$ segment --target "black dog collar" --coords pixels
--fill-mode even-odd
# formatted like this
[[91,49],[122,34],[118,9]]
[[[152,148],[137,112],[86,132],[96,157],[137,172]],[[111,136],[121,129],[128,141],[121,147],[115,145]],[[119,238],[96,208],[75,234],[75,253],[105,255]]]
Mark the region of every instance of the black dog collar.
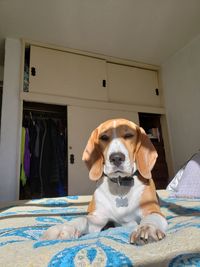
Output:
[[116,183],[120,186],[128,186],[132,185],[132,184],[134,181],[134,175],[137,175],[138,171],[136,171],[133,175],[129,176],[123,177],[120,176],[116,178],[112,178],[105,174],[104,175],[109,178],[111,182]]

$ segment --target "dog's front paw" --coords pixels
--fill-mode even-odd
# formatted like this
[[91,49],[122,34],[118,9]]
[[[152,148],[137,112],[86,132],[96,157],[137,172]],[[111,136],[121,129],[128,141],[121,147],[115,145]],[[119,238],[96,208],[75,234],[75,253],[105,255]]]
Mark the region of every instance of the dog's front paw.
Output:
[[68,224],[59,224],[54,226],[53,226],[46,230],[41,238],[43,240],[63,239],[74,239],[79,237],[80,236],[80,232],[72,225]]
[[148,225],[143,225],[138,227],[138,229],[131,234],[130,238],[130,242],[131,244],[142,245],[149,243],[155,242],[161,240],[165,237],[165,235],[162,231],[158,229],[153,225],[147,224]]

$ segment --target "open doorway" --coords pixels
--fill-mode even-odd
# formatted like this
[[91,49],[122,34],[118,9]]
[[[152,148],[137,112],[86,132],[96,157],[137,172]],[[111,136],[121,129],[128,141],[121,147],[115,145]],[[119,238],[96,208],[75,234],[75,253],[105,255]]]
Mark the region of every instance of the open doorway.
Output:
[[68,194],[67,163],[67,106],[54,105],[48,104],[29,102],[23,101],[23,113],[21,145],[21,160],[20,183],[20,199],[29,199],[47,197],[54,197],[65,196]]
[[163,139],[161,123],[161,115],[159,114],[143,113],[139,113],[139,118],[140,126],[143,127],[149,137],[155,148],[157,150],[158,156],[156,163],[152,171],[152,176],[157,190],[158,189],[165,189],[168,184],[169,176],[168,172],[168,168],[166,160],[164,143]]

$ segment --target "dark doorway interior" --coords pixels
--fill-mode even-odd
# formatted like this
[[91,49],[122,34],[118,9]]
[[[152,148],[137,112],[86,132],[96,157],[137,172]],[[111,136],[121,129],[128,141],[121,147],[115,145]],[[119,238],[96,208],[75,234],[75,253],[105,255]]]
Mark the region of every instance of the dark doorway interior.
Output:
[[21,161],[20,184],[20,199],[29,199],[47,197],[53,197],[66,196],[67,194],[67,151],[67,106],[55,105],[23,101],[23,108],[22,136],[21,149]]
[[160,114],[140,113],[139,114],[139,118],[140,126],[145,130],[152,142],[157,151],[158,155],[158,157],[155,165],[152,171],[152,176],[155,183],[156,189],[165,189],[168,183],[168,177],[169,179],[168,171],[167,162],[166,162],[164,145],[160,120],[161,115]]

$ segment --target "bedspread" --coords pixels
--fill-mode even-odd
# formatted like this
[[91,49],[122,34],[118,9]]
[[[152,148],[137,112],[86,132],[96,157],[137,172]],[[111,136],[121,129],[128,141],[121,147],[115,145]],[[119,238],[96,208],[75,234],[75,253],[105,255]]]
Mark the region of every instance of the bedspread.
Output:
[[49,227],[55,224],[73,220],[76,216],[85,216],[88,203],[92,196],[78,196],[26,201],[17,202],[1,209],[0,218],[0,266],[38,267],[45,266],[51,267],[78,266],[148,266],[156,267],[159,266],[200,266],[200,199],[181,199],[169,198],[167,191],[161,190],[157,192],[159,193],[162,211],[166,215],[169,225],[166,238],[158,242],[149,244],[142,246],[129,245],[129,236],[133,229],[126,227],[122,227],[110,228],[99,233],[92,233],[75,240],[60,240],[44,241],[40,240],[42,233]]

